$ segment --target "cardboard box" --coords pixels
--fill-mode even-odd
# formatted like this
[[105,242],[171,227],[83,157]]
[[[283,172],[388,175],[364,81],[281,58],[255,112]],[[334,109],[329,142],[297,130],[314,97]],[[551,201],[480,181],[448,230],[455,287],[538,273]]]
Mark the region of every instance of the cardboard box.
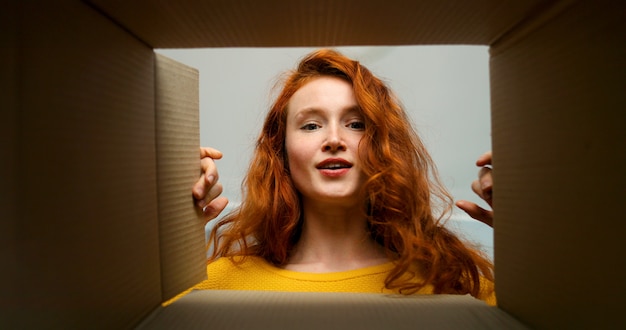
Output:
[[[163,1],[65,0],[52,2],[7,0],[0,15],[1,39],[2,164],[0,324],[4,328],[61,328],[200,327],[274,327],[297,319],[301,327],[365,326],[413,327],[419,319],[426,326],[492,328],[527,326],[534,328],[626,328],[623,310],[626,305],[626,259],[619,253],[626,226],[620,204],[625,198],[625,161],[626,5],[618,1],[455,1],[451,0],[298,2],[294,1]],[[201,280],[204,275],[203,222],[195,212],[189,190],[199,170],[197,116],[197,71],[155,55],[152,48],[371,45],[398,45],[403,44],[489,44],[491,51],[492,128],[496,190],[495,258],[498,308],[492,308],[455,296],[397,298],[366,295],[296,294],[252,292],[195,292],[166,308],[158,307],[164,301]]]

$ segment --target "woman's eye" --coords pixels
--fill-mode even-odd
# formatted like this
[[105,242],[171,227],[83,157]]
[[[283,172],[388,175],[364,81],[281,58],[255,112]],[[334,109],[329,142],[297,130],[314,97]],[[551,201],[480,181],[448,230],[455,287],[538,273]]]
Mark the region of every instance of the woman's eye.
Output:
[[365,128],[365,124],[364,122],[356,121],[355,122],[351,122],[348,126],[349,126],[349,128],[357,130],[364,130]]
[[319,125],[312,123],[308,123],[301,127],[301,129],[306,130],[315,130],[319,128]]

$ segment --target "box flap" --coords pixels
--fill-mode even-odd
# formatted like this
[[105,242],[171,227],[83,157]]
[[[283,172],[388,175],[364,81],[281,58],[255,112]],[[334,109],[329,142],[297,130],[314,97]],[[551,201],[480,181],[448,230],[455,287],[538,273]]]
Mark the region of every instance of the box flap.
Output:
[[95,322],[101,328],[121,328],[137,323],[161,302],[161,291],[157,214],[153,50],[80,1],[19,1],[18,19],[19,49],[16,111],[17,159],[15,199],[20,207],[12,219],[1,219],[14,224],[16,277],[11,285],[17,293],[12,301],[2,301],[3,328],[92,328]]
[[491,68],[494,171],[496,186],[494,201],[496,210],[495,233],[496,288],[499,306],[533,327],[551,329],[580,328],[626,328],[623,312],[626,305],[626,260],[621,253],[626,225],[621,201],[626,197],[625,109],[626,99],[626,4],[607,1],[581,1],[553,15],[548,24],[534,24],[535,29],[521,29],[522,35],[509,35],[514,40],[492,48]]
[[480,2],[448,0],[396,1],[308,1],[266,0],[214,1],[192,0],[158,2],[147,0],[135,1],[113,0],[88,0],[94,5],[154,48],[232,47],[305,46],[431,44],[489,44],[529,14],[544,6],[546,1],[489,0]]
[[16,285],[18,275],[18,264],[17,259],[18,251],[17,232],[19,208],[20,202],[16,193],[20,183],[18,179],[19,168],[18,159],[19,149],[18,138],[19,130],[18,125],[19,111],[18,88],[19,76],[18,65],[19,61],[18,20],[18,5],[16,1],[11,1],[4,4],[0,14],[0,73],[0,109],[0,154],[2,158],[0,162],[0,260],[2,267],[0,274],[0,311],[18,296]]
[[332,293],[204,290],[206,291],[193,291],[171,305],[160,309],[144,322],[138,329],[200,329],[204,328],[229,329],[420,329],[527,329],[524,325],[498,308],[489,306],[484,303],[469,296],[441,295],[423,295],[411,296],[353,293]]
[[195,208],[190,189],[198,179],[200,171],[199,150],[199,104],[198,71],[193,69],[157,53],[155,70],[156,118],[158,193],[158,202],[163,300],[169,299],[206,278],[206,247],[204,233],[205,222]]

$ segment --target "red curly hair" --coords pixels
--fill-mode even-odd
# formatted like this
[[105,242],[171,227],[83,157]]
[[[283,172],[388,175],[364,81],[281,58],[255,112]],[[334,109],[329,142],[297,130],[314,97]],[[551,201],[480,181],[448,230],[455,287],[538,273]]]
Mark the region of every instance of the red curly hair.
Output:
[[384,247],[395,266],[386,279],[385,287],[407,294],[414,293],[425,285],[432,284],[435,293],[468,294],[478,297],[481,287],[481,277],[493,282],[493,265],[481,252],[467,245],[442,225],[452,208],[453,200],[439,181],[434,164],[425,147],[411,126],[409,118],[386,85],[361,64],[331,50],[319,50],[305,57],[287,79],[282,91],[267,115],[243,186],[244,198],[240,207],[220,220],[211,232],[213,254],[210,261],[222,256],[258,256],[277,266],[288,263],[290,255],[300,236],[302,223],[300,198],[290,176],[285,149],[287,106],[290,99],[297,90],[312,79],[322,76],[338,77],[351,83],[356,99],[365,121],[365,129],[360,156],[366,182],[362,188],[363,214],[367,219],[372,238]]

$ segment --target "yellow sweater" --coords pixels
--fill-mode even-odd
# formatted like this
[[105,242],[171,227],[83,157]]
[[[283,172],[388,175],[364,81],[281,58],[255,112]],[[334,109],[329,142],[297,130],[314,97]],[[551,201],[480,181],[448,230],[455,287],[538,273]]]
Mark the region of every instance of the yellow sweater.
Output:
[[[190,290],[255,290],[305,292],[351,292],[374,293],[398,293],[385,287],[384,282],[389,272],[394,266],[392,262],[354,270],[329,273],[308,273],[286,270],[275,267],[260,257],[246,257],[242,263],[238,264],[233,263],[229,258],[221,258],[207,265],[207,279]],[[491,305],[495,305],[495,294],[492,282],[483,281],[480,299]],[[415,294],[433,294],[433,287],[428,284]],[[166,304],[170,303],[174,300],[190,291],[189,290]]]

